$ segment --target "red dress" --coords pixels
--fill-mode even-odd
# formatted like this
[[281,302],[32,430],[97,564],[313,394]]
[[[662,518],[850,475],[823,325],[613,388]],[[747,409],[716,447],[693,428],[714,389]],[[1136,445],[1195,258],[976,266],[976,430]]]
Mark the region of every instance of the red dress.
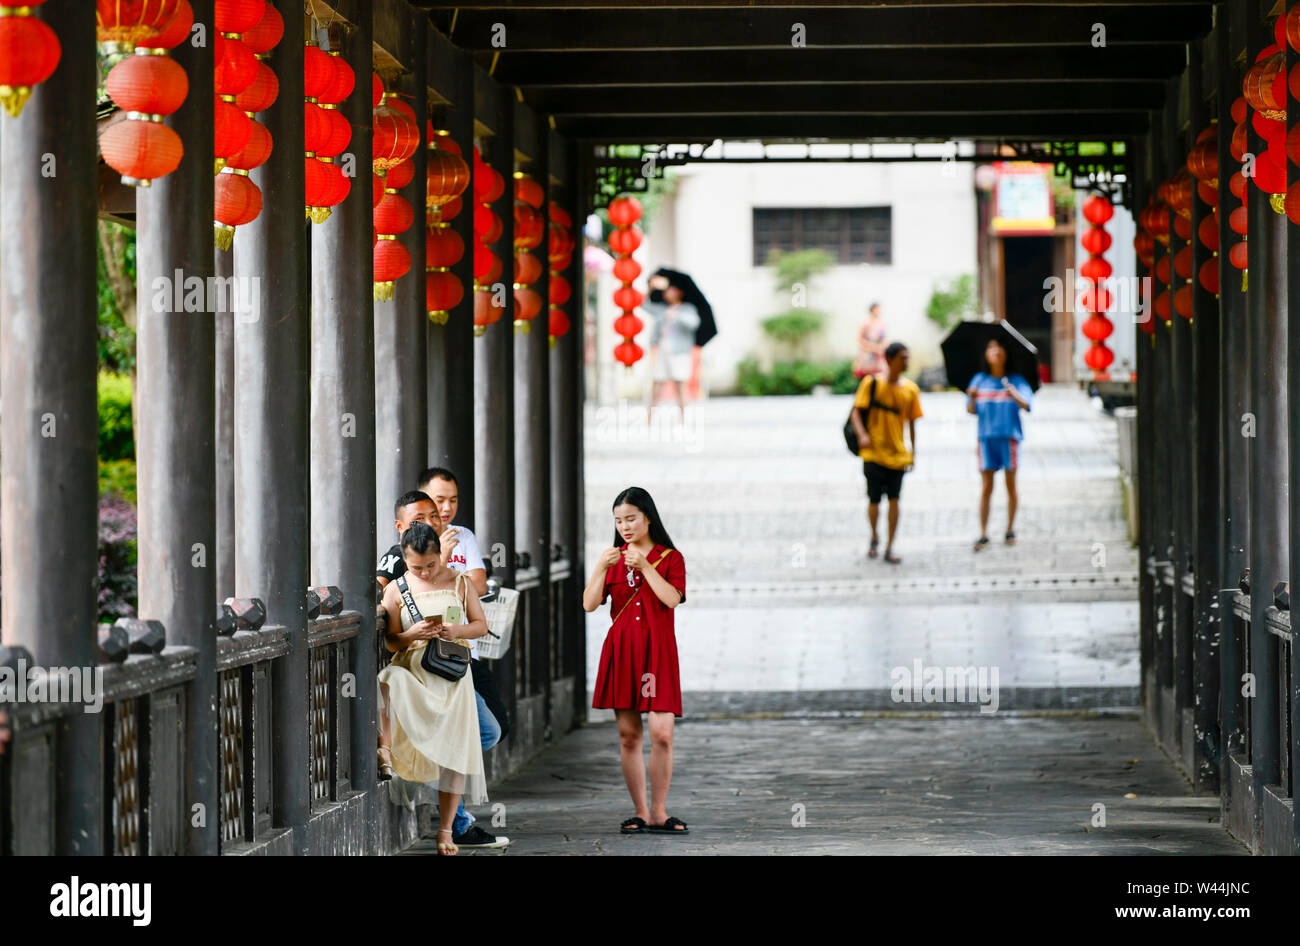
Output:
[[[683,715],[673,610],[662,603],[639,570],[633,572],[634,586],[627,583],[628,568],[620,561],[606,571],[604,598],[611,599],[611,616],[617,616],[604,641],[594,687],[593,708],[634,709],[641,712],[652,711],[672,712],[677,717]],[[656,545],[645,558],[685,599],[685,568],[682,553]]]

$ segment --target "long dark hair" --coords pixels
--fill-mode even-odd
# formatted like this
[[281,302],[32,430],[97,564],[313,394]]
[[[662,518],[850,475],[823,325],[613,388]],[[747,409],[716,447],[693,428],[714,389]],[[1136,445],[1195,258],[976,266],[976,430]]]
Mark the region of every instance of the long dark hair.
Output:
[[1010,376],[1009,356],[1010,352],[1005,342],[995,336],[990,336],[985,343],[984,349],[981,353],[981,359],[984,373],[992,374],[992,369],[987,356],[987,349],[989,344],[997,344],[1002,350],[1004,354],[1003,365],[1004,375]]
[[[654,503],[647,491],[639,487],[633,486],[625,489],[618,494],[613,503],[611,509],[626,503],[639,509],[649,520],[649,535],[655,543],[666,548],[675,549],[674,545],[663,525]],[[621,548],[626,544],[616,527],[614,537],[614,547]]]

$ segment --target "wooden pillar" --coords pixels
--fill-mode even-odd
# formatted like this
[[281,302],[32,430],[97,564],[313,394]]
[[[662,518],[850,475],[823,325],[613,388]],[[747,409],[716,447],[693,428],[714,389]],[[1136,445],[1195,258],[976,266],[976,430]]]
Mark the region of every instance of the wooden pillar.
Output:
[[[182,42],[172,53],[191,79],[185,103],[166,120],[186,145],[178,170],[137,191],[137,372],[135,422],[138,487],[139,614],[163,622],[169,644],[183,644],[197,650],[197,674],[187,690],[186,809],[202,804],[206,818],[190,818],[185,850],[191,854],[217,854],[219,843],[219,787],[215,605],[216,531],[214,317],[215,291],[198,311],[178,311],[174,303],[196,286],[231,295],[232,283],[214,283],[213,228],[208,215],[185,210],[213,205],[213,46],[198,47]],[[212,23],[213,0],[192,0],[196,22]]]
[[335,208],[327,220],[311,227],[311,300],[312,322],[311,389],[311,583],[339,585],[344,595],[344,606],[361,614],[361,633],[350,649],[350,668],[356,682],[356,697],[346,701],[351,711],[352,788],[370,790],[376,783],[377,686],[376,681],[374,548],[376,543],[375,494],[375,429],[374,324],[369,315],[373,298],[372,242],[372,192],[368,181],[371,149],[371,102],[365,80],[371,70],[372,34],[370,17],[364,15],[340,43],[336,32],[333,46],[358,78],[356,90],[339,107],[353,131],[345,153],[353,156],[357,171],[349,197]]
[[[1193,257],[1192,277],[1194,317],[1191,328],[1193,375],[1192,399],[1196,422],[1194,433],[1193,573],[1195,586],[1192,652],[1194,757],[1185,761],[1198,790],[1217,791],[1222,743],[1218,725],[1220,613],[1218,606],[1222,524],[1218,471],[1220,445],[1219,416],[1219,308],[1217,296],[1203,287],[1198,276],[1203,265],[1213,266],[1212,255],[1198,237],[1201,222],[1215,212],[1194,189],[1191,222]],[[1211,123],[1202,81],[1204,58],[1200,42],[1191,45],[1188,69],[1191,137],[1193,141]]]
[[[215,504],[216,508],[215,601],[220,602],[235,594],[234,428],[234,322],[237,317],[233,298],[227,293],[226,305],[216,312],[214,329],[215,339]],[[228,285],[233,285],[233,249],[214,251],[214,276]]]
[[274,663],[273,814],[275,826],[294,829],[294,852],[306,854],[309,809],[308,674],[305,597],[309,577],[308,416],[309,349],[308,222],[305,217],[303,138],[303,44],[306,39],[300,3],[276,0],[285,23],[285,35],[266,60],[280,81],[277,102],[258,116],[276,143],[268,162],[251,172],[263,195],[263,209],[255,221],[238,229],[234,239],[235,277],[252,292],[253,310],[235,323],[235,424],[236,594],[265,598],[268,623],[282,625],[289,631],[290,653]]
[[[427,18],[417,17],[412,21],[417,35],[410,37],[410,70],[388,85],[389,91],[399,91],[417,115],[421,145],[412,157],[415,172],[411,182],[399,192],[417,212],[413,225],[397,238],[411,254],[411,271],[396,281],[393,300],[374,302],[376,453],[376,522],[391,524],[394,501],[403,493],[414,488],[427,456],[427,427],[426,304],[423,264],[425,253],[424,203],[427,165],[425,148],[427,103],[427,65],[424,54],[427,43]],[[376,552],[391,546],[392,526],[381,527],[376,538]]]
[[[1254,674],[1256,690],[1251,702],[1251,761],[1254,780],[1257,828],[1266,786],[1277,784],[1279,771],[1278,670],[1275,640],[1266,623],[1266,611],[1272,604],[1274,583],[1288,578],[1287,425],[1286,220],[1272,211],[1267,196],[1252,181],[1248,188],[1248,216],[1249,274],[1247,309],[1249,331],[1250,411],[1254,421],[1254,435],[1247,439],[1250,458],[1250,554],[1251,586],[1250,672]],[[1260,18],[1252,17],[1247,52],[1251,62],[1260,49],[1272,41],[1272,30]],[[1251,126],[1248,130],[1248,151],[1261,156],[1267,144]]]
[[[427,325],[428,370],[428,465],[449,468],[458,478],[459,490],[458,521],[470,527],[475,521],[474,387],[475,343],[473,332],[473,196],[471,186],[461,195],[462,209],[450,222],[451,229],[460,236],[466,249],[463,258],[450,269],[464,289],[463,301],[450,312],[446,325]],[[438,109],[434,124],[458,145],[471,171],[474,128],[473,62],[468,52],[452,45],[436,31],[429,30],[430,84],[451,101],[451,107]]]
[[[33,12],[56,31],[63,55],[49,80],[35,87],[19,118],[5,117],[0,147],[3,187],[0,191],[0,231],[5,234],[4,254],[0,255],[0,396],[2,400],[0,480],[0,547],[4,549],[2,626],[4,643],[26,647],[40,666],[86,667],[96,665],[97,458],[96,187],[95,92],[98,81],[95,53],[95,7],[80,0],[51,0]],[[103,718],[76,711],[60,726],[56,789],[56,850],[61,854],[103,854],[103,782],[99,735]]]
[[585,439],[584,434],[586,301],[583,228],[586,218],[591,177],[589,142],[569,140],[567,150],[567,171],[571,185],[568,191],[566,205],[574,224],[575,251],[567,275],[573,288],[573,302],[570,308],[571,327],[564,339],[561,374],[564,380],[564,413],[570,426],[565,436],[571,452],[562,455],[562,459],[571,458],[570,472],[564,481],[568,495],[565,518],[565,533],[570,549],[571,573],[565,651],[569,658],[569,673],[574,678],[575,721],[583,722],[587,716],[586,612],[582,609],[581,591],[587,580],[585,553]]
[[[1155,618],[1155,579],[1148,566],[1155,560],[1154,529],[1156,497],[1153,472],[1153,443],[1155,435],[1154,402],[1155,380],[1153,358],[1155,338],[1141,326],[1135,326],[1137,458],[1139,580],[1139,641],[1140,699],[1143,707],[1150,707],[1155,696],[1148,688],[1154,664]],[[1133,145],[1133,192],[1135,217],[1146,205],[1150,190],[1148,183],[1154,183],[1149,166],[1150,138],[1145,136]],[[1147,320],[1153,330],[1159,331],[1154,310],[1155,280],[1147,266],[1139,260],[1136,270],[1145,281],[1142,287],[1143,310],[1137,318]]]
[[[511,91],[477,68],[475,72],[475,111],[494,134],[481,145],[482,158],[506,178],[506,192],[492,206],[503,222],[502,234],[491,247],[501,260],[507,305],[498,320],[475,340],[474,399],[476,468],[475,473],[475,528],[483,553],[490,561],[492,572],[507,587],[513,586],[516,567],[514,441],[513,297],[509,290],[513,253],[512,173],[514,151]],[[517,647],[497,663],[499,688],[513,717],[515,708],[515,674]]]
[[[1290,260],[1300,261],[1300,227],[1284,224],[1286,233],[1284,252],[1286,261],[1284,293],[1280,301],[1287,307],[1287,338],[1300,340],[1300,279],[1290,269]],[[1300,748],[1300,734],[1296,729],[1297,709],[1300,705],[1300,650],[1293,642],[1289,649],[1290,663],[1289,670],[1290,692],[1281,695],[1290,704],[1289,762],[1290,772],[1281,772],[1283,784],[1288,786],[1293,797],[1295,789],[1293,777]],[[1288,352],[1287,360],[1288,428],[1291,443],[1300,444],[1300,352],[1295,351],[1293,346]],[[1289,586],[1300,589],[1297,570],[1300,565],[1300,501],[1288,505],[1289,547],[1290,557]],[[1288,493],[1300,496],[1300,460],[1289,450]],[[1288,91],[1288,131],[1300,124],[1300,99]],[[1287,75],[1300,64],[1300,57],[1290,45],[1285,45]],[[1300,853],[1300,821],[1293,818],[1293,853]],[[1287,160],[1287,180],[1289,185],[1300,179],[1296,164]],[[1295,0],[1289,0],[1284,17],[1295,5]]]
[[[532,287],[543,299],[542,309],[530,323],[525,323],[514,336],[514,395],[516,478],[516,531],[519,550],[526,553],[538,574],[539,588],[533,598],[532,641],[529,647],[529,692],[543,696],[543,720],[550,720],[550,657],[551,653],[550,596],[551,527],[549,510],[550,496],[550,415],[549,348],[547,331],[549,270],[544,229],[543,241],[533,252],[542,264],[542,276]],[[514,102],[516,150],[532,159],[525,171],[546,191],[549,183],[546,127],[525,104]],[[509,180],[508,205],[513,207],[513,180]],[[540,212],[546,217],[545,203]]]

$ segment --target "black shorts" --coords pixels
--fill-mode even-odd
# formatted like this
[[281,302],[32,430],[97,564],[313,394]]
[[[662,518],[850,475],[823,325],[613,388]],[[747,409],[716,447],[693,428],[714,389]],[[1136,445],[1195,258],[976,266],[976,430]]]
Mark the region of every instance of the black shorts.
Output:
[[866,480],[869,503],[878,504],[883,494],[892,500],[898,500],[905,470],[886,467],[872,462],[863,461],[863,473]]

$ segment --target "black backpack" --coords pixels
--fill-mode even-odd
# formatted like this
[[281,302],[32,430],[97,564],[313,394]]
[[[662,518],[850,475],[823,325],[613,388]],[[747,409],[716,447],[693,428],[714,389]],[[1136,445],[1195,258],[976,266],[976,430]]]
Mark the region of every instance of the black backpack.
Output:
[[871,380],[868,406],[864,408],[851,407],[849,415],[844,424],[843,433],[846,446],[851,454],[858,458],[859,452],[857,435],[852,423],[852,416],[853,410],[858,410],[861,414],[862,422],[864,429],[868,429],[869,418],[872,408],[878,408],[894,413],[900,413],[896,407],[890,407],[876,400],[875,395],[878,378],[873,376]]

